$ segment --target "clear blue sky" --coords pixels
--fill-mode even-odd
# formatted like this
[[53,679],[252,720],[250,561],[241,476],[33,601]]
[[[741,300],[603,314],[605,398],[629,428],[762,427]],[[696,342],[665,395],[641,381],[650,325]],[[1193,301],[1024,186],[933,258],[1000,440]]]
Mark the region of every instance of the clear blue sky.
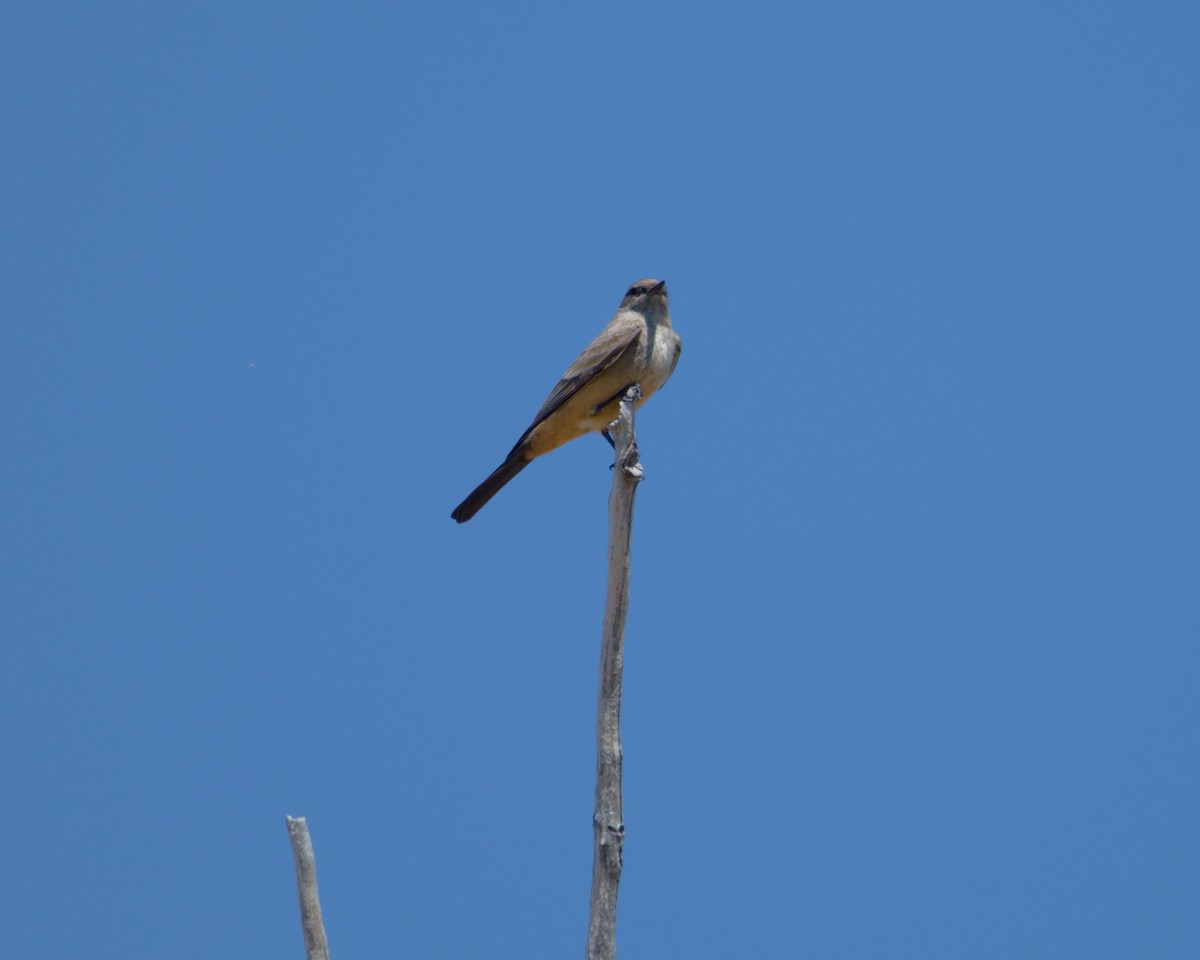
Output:
[[535,464],[465,527],[448,512],[504,456],[565,366],[608,319],[633,279],[665,277],[684,351],[677,373],[637,422],[648,477],[638,495],[626,667],[626,855],[617,940],[622,958],[1107,958],[1199,956],[1200,488],[1200,10],[1195,3],[495,4],[9,3],[0,19],[2,258],[0,621],[0,915],[12,958],[301,957],[285,813],[309,817],[334,957],[580,957],[590,876],[594,717],[610,450],[590,436]]

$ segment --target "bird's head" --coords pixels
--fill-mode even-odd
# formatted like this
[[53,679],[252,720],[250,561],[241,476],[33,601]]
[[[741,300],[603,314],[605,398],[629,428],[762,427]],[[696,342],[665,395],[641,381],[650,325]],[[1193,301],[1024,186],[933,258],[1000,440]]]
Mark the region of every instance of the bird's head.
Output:
[[637,281],[627,290],[620,307],[646,310],[651,309],[666,311],[667,307],[667,293],[665,281],[648,278]]

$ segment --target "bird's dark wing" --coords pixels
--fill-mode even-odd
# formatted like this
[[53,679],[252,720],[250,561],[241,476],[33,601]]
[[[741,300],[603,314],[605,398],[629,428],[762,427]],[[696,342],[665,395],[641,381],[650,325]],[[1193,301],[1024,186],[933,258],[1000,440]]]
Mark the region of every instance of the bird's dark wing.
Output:
[[642,319],[634,314],[612,323],[599,335],[569,367],[538,411],[526,435],[558,409],[588,383],[607,369],[636,344],[638,337],[645,328]]

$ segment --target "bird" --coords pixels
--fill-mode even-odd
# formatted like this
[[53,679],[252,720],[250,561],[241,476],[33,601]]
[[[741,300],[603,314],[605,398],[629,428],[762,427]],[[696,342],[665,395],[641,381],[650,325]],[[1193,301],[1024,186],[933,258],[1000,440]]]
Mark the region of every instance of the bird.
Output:
[[641,398],[634,406],[639,407],[666,382],[674,370],[681,352],[681,340],[672,328],[665,281],[649,278],[637,281],[629,287],[612,319],[566,370],[504,461],[452,511],[451,518],[461,524],[472,518],[496,493],[535,459],[576,438],[591,432],[601,432],[612,443],[606,427],[617,417],[620,399],[634,382],[640,386]]

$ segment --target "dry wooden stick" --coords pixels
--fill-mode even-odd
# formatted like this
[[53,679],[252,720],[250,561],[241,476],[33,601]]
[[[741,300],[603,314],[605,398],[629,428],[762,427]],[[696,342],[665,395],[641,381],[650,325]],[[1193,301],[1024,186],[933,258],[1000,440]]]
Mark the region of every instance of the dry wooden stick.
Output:
[[294,818],[287,816],[286,821],[294,858],[302,928],[307,960],[329,960],[328,946],[322,920],[317,885],[315,860],[305,818]]
[[621,775],[622,759],[620,732],[624,629],[627,609],[633,505],[637,484],[644,475],[638,457],[634,424],[634,405],[641,395],[637,384],[628,388],[619,405],[619,417],[608,427],[614,443],[615,458],[613,484],[609,499],[610,531],[608,553],[608,583],[601,653],[597,725],[597,771],[594,818],[594,857],[586,960],[614,960],[617,893],[622,865],[624,830]]

